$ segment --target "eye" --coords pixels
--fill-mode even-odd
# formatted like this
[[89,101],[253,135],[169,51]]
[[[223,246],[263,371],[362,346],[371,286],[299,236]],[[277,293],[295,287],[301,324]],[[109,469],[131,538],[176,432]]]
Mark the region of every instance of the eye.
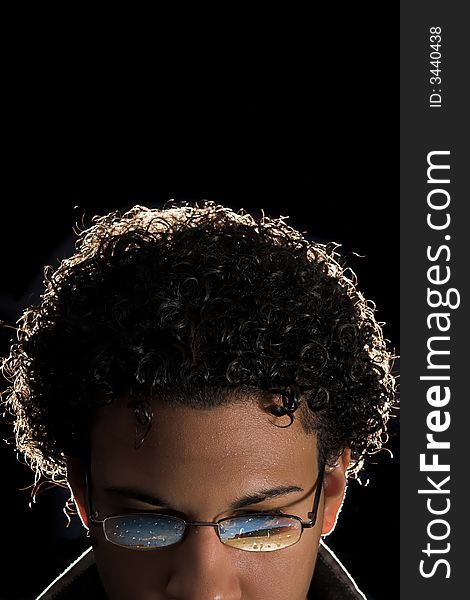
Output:
[[184,517],[175,511],[168,509],[159,509],[157,508],[153,510],[133,508],[127,508],[120,511],[119,510],[120,514],[147,514],[152,515],[159,514],[167,516],[172,516],[182,518]]
[[263,510],[252,510],[246,511],[235,516],[242,516],[248,514],[286,514],[280,509],[267,509]]
[[[169,509],[156,509],[151,511],[142,509],[131,509],[127,508],[120,511],[119,510],[119,514],[148,514],[153,515],[158,514],[172,516],[185,520],[184,516],[180,514],[176,511]],[[268,514],[281,515],[288,514],[280,509],[260,509],[256,510],[255,509],[251,510],[244,510],[237,514],[236,514],[231,518],[242,517],[247,515],[258,514]]]

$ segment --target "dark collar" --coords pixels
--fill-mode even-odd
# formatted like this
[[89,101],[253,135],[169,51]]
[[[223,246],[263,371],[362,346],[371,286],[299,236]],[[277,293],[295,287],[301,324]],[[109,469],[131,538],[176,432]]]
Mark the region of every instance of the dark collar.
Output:
[[314,573],[308,594],[308,599],[319,600],[367,600],[365,595],[361,592],[354,581],[351,576],[332,551],[323,541],[320,541],[319,549]]
[[[91,546],[70,565],[38,596],[35,600],[82,600],[86,598],[92,600],[107,600],[105,592],[100,581]],[[308,595],[308,599],[319,600],[365,600],[365,596],[357,587],[350,575],[330,549],[321,541],[318,553],[316,565]]]

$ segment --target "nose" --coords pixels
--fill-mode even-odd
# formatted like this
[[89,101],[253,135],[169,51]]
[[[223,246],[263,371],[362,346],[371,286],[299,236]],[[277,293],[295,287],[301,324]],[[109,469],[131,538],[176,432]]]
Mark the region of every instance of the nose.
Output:
[[242,595],[235,553],[241,551],[225,545],[219,541],[216,527],[200,526],[193,526],[188,529],[185,539],[175,547],[171,573],[166,592],[169,598],[176,600],[242,600]]

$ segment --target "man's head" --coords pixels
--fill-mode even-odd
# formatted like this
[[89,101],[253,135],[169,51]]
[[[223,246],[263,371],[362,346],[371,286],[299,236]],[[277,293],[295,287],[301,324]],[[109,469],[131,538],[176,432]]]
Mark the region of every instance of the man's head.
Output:
[[[394,397],[393,361],[371,307],[335,259],[334,245],[314,244],[279,219],[259,218],[206,201],[202,207],[183,205],[160,210],[136,206],[121,216],[118,212],[94,219],[94,225],[80,234],[75,253],[52,273],[46,269],[46,289],[39,304],[27,310],[19,321],[18,338],[4,364],[4,372],[12,382],[5,404],[16,418],[17,446],[35,470],[70,488],[84,524],[92,530],[97,566],[110,598],[216,598],[231,600],[262,598],[304,600],[313,571],[320,535],[332,531],[343,499],[347,475],[357,474],[367,453],[380,449]],[[101,528],[90,524],[86,509],[85,463],[90,454],[90,493],[100,520],[111,514],[162,510],[161,503],[150,505],[106,490],[124,486],[164,500],[171,512],[189,521],[211,521],[255,511],[279,510],[309,520],[320,464],[327,464],[315,528],[305,529],[298,543],[275,552],[247,552],[221,543],[214,527],[190,527],[181,543],[147,552],[125,549],[106,541]],[[232,506],[238,498],[280,485],[299,487],[297,491],[234,510]]]

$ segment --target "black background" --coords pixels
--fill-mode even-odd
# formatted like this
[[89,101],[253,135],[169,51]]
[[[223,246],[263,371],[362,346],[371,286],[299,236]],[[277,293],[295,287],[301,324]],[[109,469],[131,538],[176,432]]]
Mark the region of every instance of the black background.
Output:
[[[362,14],[343,15],[342,26],[318,20],[303,32],[290,31],[289,40],[271,28],[258,46],[256,36],[247,34],[252,44],[247,50],[246,37],[233,36],[220,57],[222,37],[198,37],[198,53],[190,43],[180,57],[178,35],[169,45],[153,46],[154,36],[142,41],[142,52],[126,60],[126,42],[85,58],[76,48],[62,61],[57,46],[29,56],[12,75],[15,83],[10,92],[0,230],[1,273],[0,284],[0,319],[13,326],[23,308],[37,299],[45,263],[54,265],[72,251],[72,226],[78,221],[90,225],[91,216],[140,204],[157,207],[170,198],[193,200],[210,199],[235,209],[264,210],[268,216],[289,215],[288,223],[320,242],[333,241],[343,244],[339,250],[358,276],[360,290],[377,304],[377,320],[385,322],[384,335],[399,355],[399,203],[395,158],[398,113],[391,104],[388,78],[382,77],[376,61],[378,48],[384,61],[390,61],[390,51],[381,33],[362,26]],[[60,487],[39,493],[32,510],[28,506],[33,482],[34,474],[16,458],[13,447],[2,441],[0,447],[3,480],[1,500],[5,549],[0,599],[32,599],[87,546],[78,518],[68,530],[61,508],[68,495]],[[370,600],[389,600],[398,598],[399,521],[398,428],[395,420],[389,445],[395,458],[384,452],[370,458],[367,487],[350,481],[345,507],[334,533],[326,539]],[[333,51],[336,44],[346,51],[345,34],[354,38],[354,55],[362,68]],[[7,353],[12,330],[1,330],[0,355]],[[11,439],[12,430],[2,423],[1,440]],[[313,42],[321,29],[323,36],[317,46]],[[145,49],[147,61],[136,60]]]

